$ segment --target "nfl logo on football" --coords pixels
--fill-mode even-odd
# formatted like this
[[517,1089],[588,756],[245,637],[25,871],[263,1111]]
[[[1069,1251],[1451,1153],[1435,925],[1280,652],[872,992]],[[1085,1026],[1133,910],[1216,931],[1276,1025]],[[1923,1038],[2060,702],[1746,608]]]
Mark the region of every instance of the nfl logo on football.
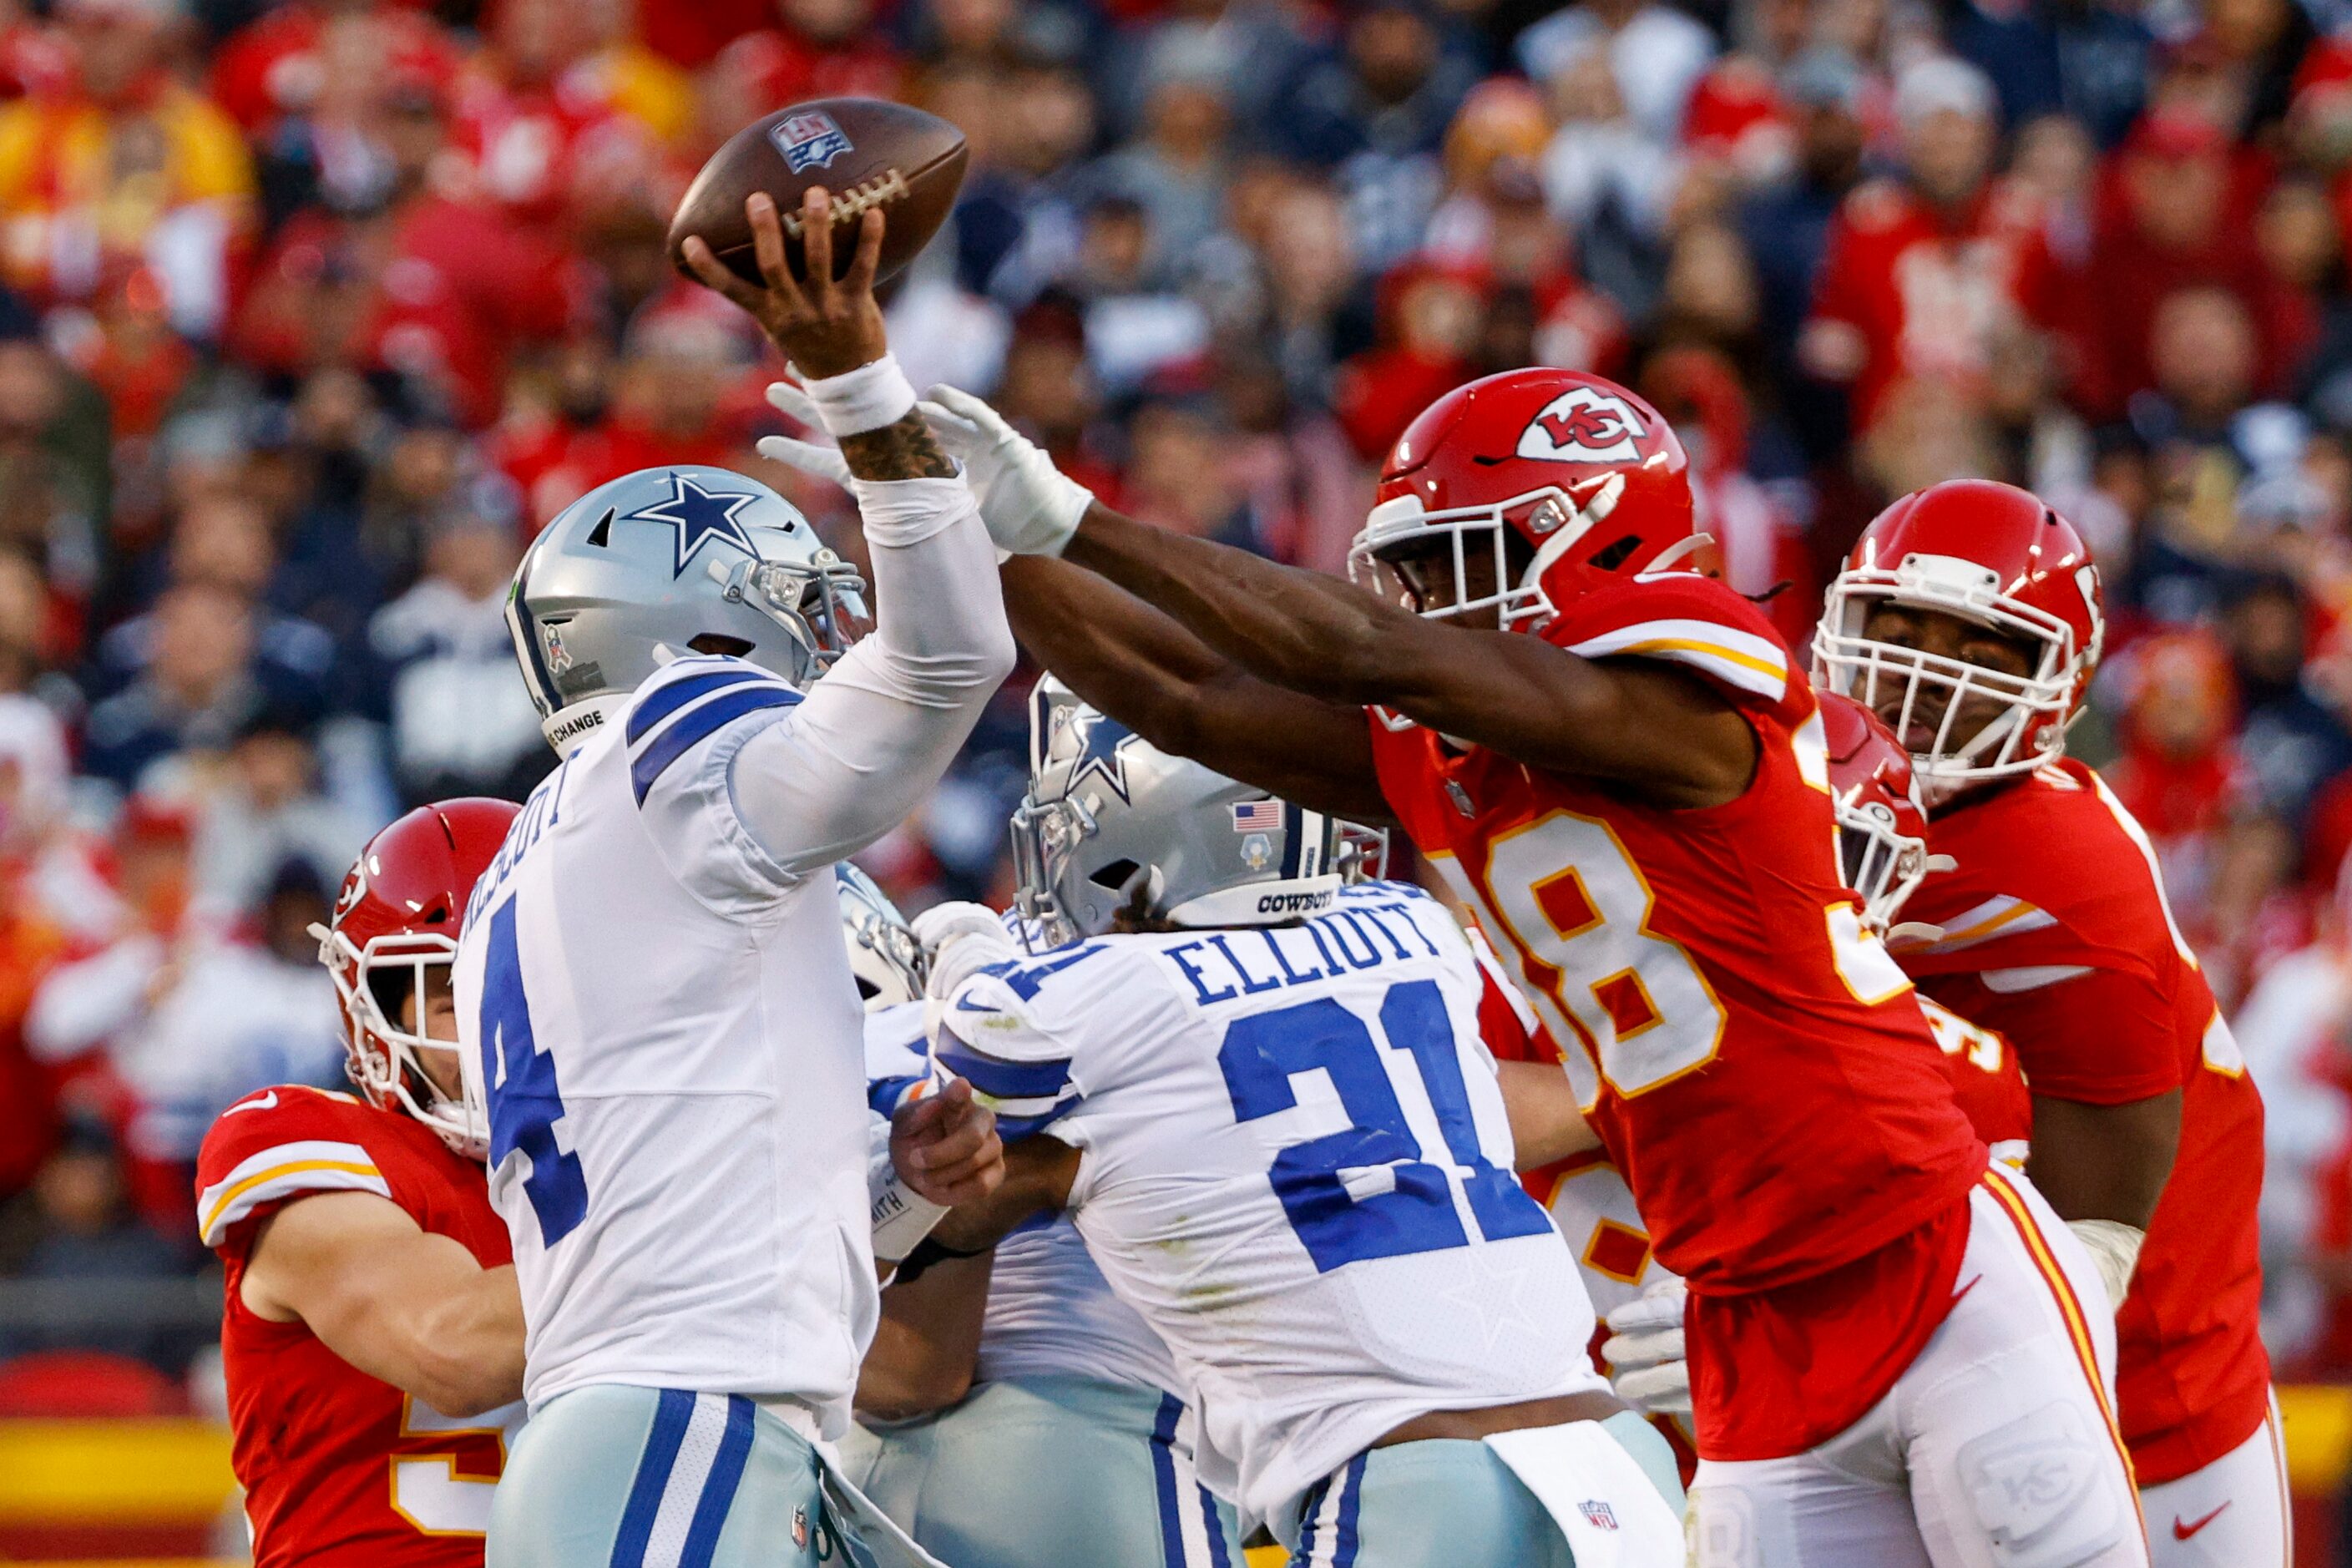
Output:
[[785,159],[790,172],[796,174],[829,165],[835,158],[853,150],[851,142],[829,116],[822,112],[813,111],[790,116],[771,130],[770,137]]

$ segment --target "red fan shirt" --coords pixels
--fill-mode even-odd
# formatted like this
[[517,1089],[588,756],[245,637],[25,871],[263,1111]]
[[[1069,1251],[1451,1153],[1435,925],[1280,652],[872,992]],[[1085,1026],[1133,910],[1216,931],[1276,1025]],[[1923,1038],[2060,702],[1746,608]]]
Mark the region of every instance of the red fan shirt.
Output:
[[2094,1104],[2119,1104],[2182,1090],[2180,1146],[2117,1321],[2119,1419],[2142,1485],[2176,1480],[2230,1451],[2254,1433],[2266,1415],[2270,1370],[2259,1334],[2260,1274],[2256,1211],[2263,1176],[2263,1103],[2196,960],[2172,921],[2148,837],[2089,767],[2067,760],[2011,784],[1964,796],[1931,819],[1929,848],[1957,860],[1956,869],[1932,875],[1906,906],[1906,918],[1942,927],[1939,939],[1903,945],[1899,956],[1924,989],[1977,1025],[1997,1030],[2012,1045],[2034,1093]]
[[299,1321],[277,1322],[255,1315],[241,1300],[240,1283],[259,1221],[290,1202],[322,1192],[365,1191],[400,1204],[425,1231],[459,1240],[486,1268],[510,1262],[509,1233],[488,1202],[482,1167],[453,1153],[421,1122],[341,1094],[280,1086],[235,1103],[215,1121],[200,1152],[196,1182],[200,1235],[224,1261],[226,1295],[222,1341],[232,1426],[234,1471],[246,1490],[257,1568],[349,1564],[352,1568],[481,1568],[490,1500],[521,1405],[465,1419],[451,1418],[343,1362]]

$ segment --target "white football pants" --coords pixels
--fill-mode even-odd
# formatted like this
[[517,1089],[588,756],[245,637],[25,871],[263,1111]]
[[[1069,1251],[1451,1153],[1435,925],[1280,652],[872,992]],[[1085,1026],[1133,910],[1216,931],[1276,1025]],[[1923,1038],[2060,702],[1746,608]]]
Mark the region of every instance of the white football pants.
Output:
[[2186,1477],[2143,1489],[2142,1498],[2155,1568],[2291,1568],[2294,1560],[2290,1494],[2279,1415],[2274,1399],[2263,1425],[2240,1447]]
[[2088,1254],[2022,1175],[1996,1165],[1971,1195],[1971,1227],[1949,1315],[1885,1397],[1844,1432],[1801,1454],[1761,1461],[1701,1461],[1692,1490],[1690,1523],[1696,1568],[2149,1568],[2150,1553],[2113,1412],[2114,1323],[2097,1272]]

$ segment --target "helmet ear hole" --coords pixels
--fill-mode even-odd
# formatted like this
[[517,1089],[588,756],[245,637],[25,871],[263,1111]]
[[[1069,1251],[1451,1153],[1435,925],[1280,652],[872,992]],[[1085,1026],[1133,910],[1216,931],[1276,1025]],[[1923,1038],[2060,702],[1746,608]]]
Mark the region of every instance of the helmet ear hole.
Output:
[[1640,545],[1641,540],[1638,535],[1629,534],[1621,537],[1595,552],[1589,560],[1589,564],[1599,571],[1607,572],[1613,571],[1622,565]]
[[1121,889],[1131,880],[1139,868],[1137,861],[1127,858],[1120,858],[1108,863],[1092,872],[1088,879],[1097,886],[1115,891]]
[[753,651],[755,645],[747,639],[713,632],[704,632],[690,639],[687,647],[698,653],[742,658]]

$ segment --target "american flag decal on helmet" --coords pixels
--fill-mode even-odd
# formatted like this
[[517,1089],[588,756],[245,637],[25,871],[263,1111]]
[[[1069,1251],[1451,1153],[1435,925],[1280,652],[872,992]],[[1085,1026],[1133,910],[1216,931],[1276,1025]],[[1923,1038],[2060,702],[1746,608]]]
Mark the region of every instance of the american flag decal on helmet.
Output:
[[1237,834],[1273,831],[1283,826],[1283,803],[1273,798],[1256,801],[1234,804],[1231,808],[1234,831]]

